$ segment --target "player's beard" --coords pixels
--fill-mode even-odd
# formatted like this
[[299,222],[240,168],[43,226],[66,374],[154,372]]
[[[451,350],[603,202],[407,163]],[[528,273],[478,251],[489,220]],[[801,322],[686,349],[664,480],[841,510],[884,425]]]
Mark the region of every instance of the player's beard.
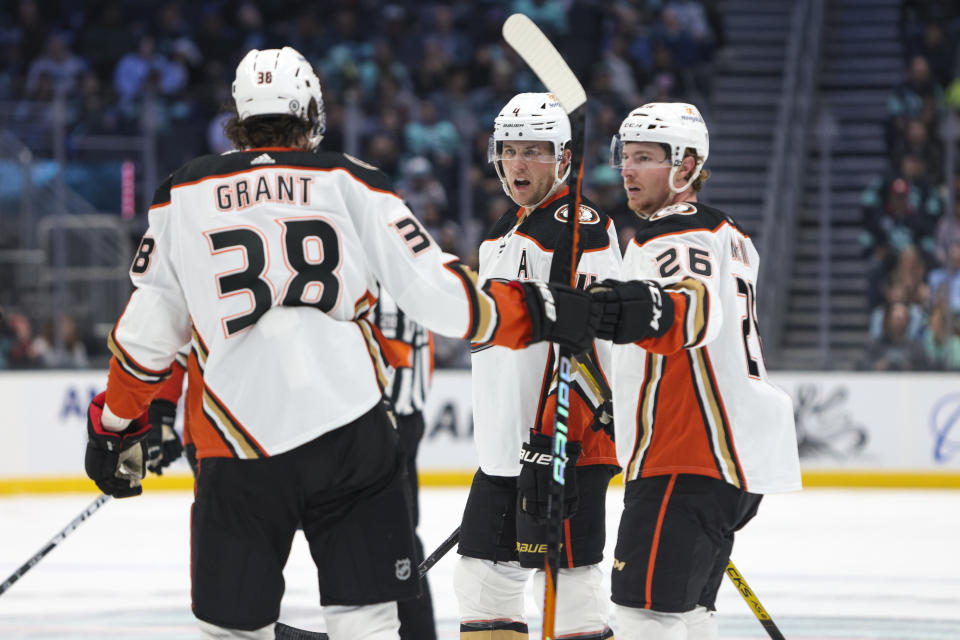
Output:
[[508,185],[510,189],[511,196],[515,203],[521,206],[532,206],[540,202],[546,197],[554,182],[552,176],[548,175],[533,177],[528,174],[522,177],[529,181],[529,186],[521,192],[517,190],[515,180],[518,176],[508,178]]
[[668,188],[660,192],[651,193],[648,189],[641,187],[641,191],[636,192],[632,192],[633,197],[631,197],[631,192],[627,190],[628,203],[628,207],[637,215],[641,218],[646,219],[661,209],[669,204],[672,195]]

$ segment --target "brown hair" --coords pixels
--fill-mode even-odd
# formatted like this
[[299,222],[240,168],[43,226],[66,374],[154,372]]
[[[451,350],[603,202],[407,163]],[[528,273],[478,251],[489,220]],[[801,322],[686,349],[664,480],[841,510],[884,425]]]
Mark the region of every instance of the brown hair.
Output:
[[[708,180],[711,175],[711,171],[702,168],[700,173],[694,181],[688,187],[693,189],[695,193],[701,191],[706,180]],[[686,147],[683,158],[690,157],[694,157],[696,161],[700,158],[692,147]],[[670,145],[664,143],[660,143],[660,146],[665,150],[668,160],[672,154]]]
[[277,146],[282,147],[302,147],[311,136],[318,113],[316,101],[312,99],[308,108],[308,122],[292,115],[271,115],[253,116],[240,120],[235,108],[231,105],[227,109],[232,115],[224,125],[225,136],[239,149]]
[[[702,190],[704,183],[708,180],[711,175],[711,170],[701,169],[700,173],[690,186],[691,186],[695,193]],[[688,147],[685,151],[684,158],[689,157],[693,157],[697,160],[701,159],[693,148]]]

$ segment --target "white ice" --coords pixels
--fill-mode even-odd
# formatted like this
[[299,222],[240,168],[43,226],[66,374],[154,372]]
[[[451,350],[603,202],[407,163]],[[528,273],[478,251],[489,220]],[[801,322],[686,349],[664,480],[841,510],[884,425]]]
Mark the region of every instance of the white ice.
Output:
[[[960,490],[811,490],[767,497],[754,521],[737,538],[732,559],[785,636],[791,640],[825,639],[960,640]],[[187,492],[153,492],[137,498],[108,502],[0,597],[0,639],[160,639],[196,637],[189,592],[189,507],[193,496]],[[93,493],[40,496],[0,496],[0,580],[4,580],[90,503]],[[322,630],[313,567],[303,539],[299,535],[285,573],[287,581],[281,620],[299,627]],[[457,526],[467,490],[426,488],[422,491],[420,536],[429,552]],[[722,638],[761,639],[769,637],[727,580],[717,600]],[[449,553],[429,574],[441,640],[457,639],[457,603],[451,588],[455,552]],[[623,489],[611,489],[608,508],[608,541],[604,570],[609,574]],[[539,638],[537,604],[531,592],[527,601],[532,638]]]

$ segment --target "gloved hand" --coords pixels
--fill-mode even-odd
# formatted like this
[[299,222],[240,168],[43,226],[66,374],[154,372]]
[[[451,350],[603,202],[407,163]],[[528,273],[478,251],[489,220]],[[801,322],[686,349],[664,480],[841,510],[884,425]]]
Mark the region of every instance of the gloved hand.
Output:
[[594,412],[594,420],[591,425],[591,429],[596,432],[603,431],[609,436],[611,440],[615,441],[615,434],[613,408],[612,400],[608,399],[598,405]]
[[148,418],[151,428],[146,437],[146,450],[147,458],[146,467],[150,471],[162,476],[162,470],[182,455],[183,447],[180,438],[174,428],[176,413],[176,406],[173,402],[163,399],[156,399],[151,402],[148,411]]
[[141,481],[145,474],[145,456],[143,441],[151,427],[146,414],[132,421],[127,428],[119,432],[110,431],[104,428],[101,422],[106,393],[102,392],[93,399],[88,410],[88,440],[85,456],[85,469],[87,474],[103,492],[117,498],[136,496],[142,493]]
[[610,279],[590,285],[587,289],[595,304],[599,307],[601,316],[596,333],[597,338],[608,339],[618,344],[624,344],[650,337],[661,337],[672,326],[674,311],[673,301],[657,282],[650,280],[635,280],[626,282]]
[[555,342],[571,350],[574,354],[583,352],[590,348],[600,319],[600,308],[592,302],[591,296],[581,291],[565,285],[539,282],[518,282],[524,293],[524,298],[532,324],[532,343],[543,341]]
[[[552,436],[531,431],[530,442],[522,445],[521,456],[522,469],[518,481],[518,490],[520,501],[520,509],[541,521],[547,521],[549,517],[548,508],[548,498],[550,494],[553,474]],[[564,494],[562,514],[563,519],[571,517],[575,514],[578,504],[578,494],[574,469],[582,448],[581,444],[568,442],[566,447],[567,459],[564,476]]]

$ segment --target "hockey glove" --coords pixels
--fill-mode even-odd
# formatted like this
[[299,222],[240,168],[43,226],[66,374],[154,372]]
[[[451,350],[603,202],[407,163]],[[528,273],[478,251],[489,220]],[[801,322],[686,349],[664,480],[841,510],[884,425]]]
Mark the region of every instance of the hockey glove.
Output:
[[164,467],[168,466],[183,454],[183,448],[180,438],[173,426],[176,418],[176,406],[173,402],[163,399],[154,399],[150,405],[148,411],[148,417],[151,427],[146,438],[147,469],[152,472],[161,475]]
[[150,428],[146,415],[136,419],[125,429],[119,432],[110,431],[104,428],[101,422],[106,393],[102,392],[93,399],[88,410],[88,440],[85,457],[85,469],[87,474],[103,492],[117,498],[136,496],[142,493],[141,479],[145,476],[144,440]]
[[600,318],[599,314],[600,310],[586,293],[565,285],[536,282],[519,282],[519,286],[523,289],[525,301],[532,325],[532,334],[531,343],[546,341],[554,342],[570,350],[575,354],[585,351],[591,347]]
[[591,425],[591,429],[596,432],[603,431],[609,436],[611,440],[615,441],[615,435],[613,409],[612,401],[608,399],[600,404],[594,411],[594,420]]
[[597,330],[597,337],[610,340],[618,344],[625,344],[651,337],[659,337],[665,334],[672,324],[674,311],[673,301],[657,282],[651,280],[631,281],[625,282],[609,279],[589,286],[587,291],[600,310],[601,316]]
[[[531,432],[530,443],[524,443],[521,450],[521,461],[522,467],[518,482],[518,490],[521,510],[541,521],[549,520],[548,501],[553,480],[553,456],[552,451],[553,437],[542,433]],[[575,467],[582,448],[581,444],[568,442],[566,447],[567,455],[564,477],[564,494],[562,516],[565,520],[576,513],[578,502]]]

